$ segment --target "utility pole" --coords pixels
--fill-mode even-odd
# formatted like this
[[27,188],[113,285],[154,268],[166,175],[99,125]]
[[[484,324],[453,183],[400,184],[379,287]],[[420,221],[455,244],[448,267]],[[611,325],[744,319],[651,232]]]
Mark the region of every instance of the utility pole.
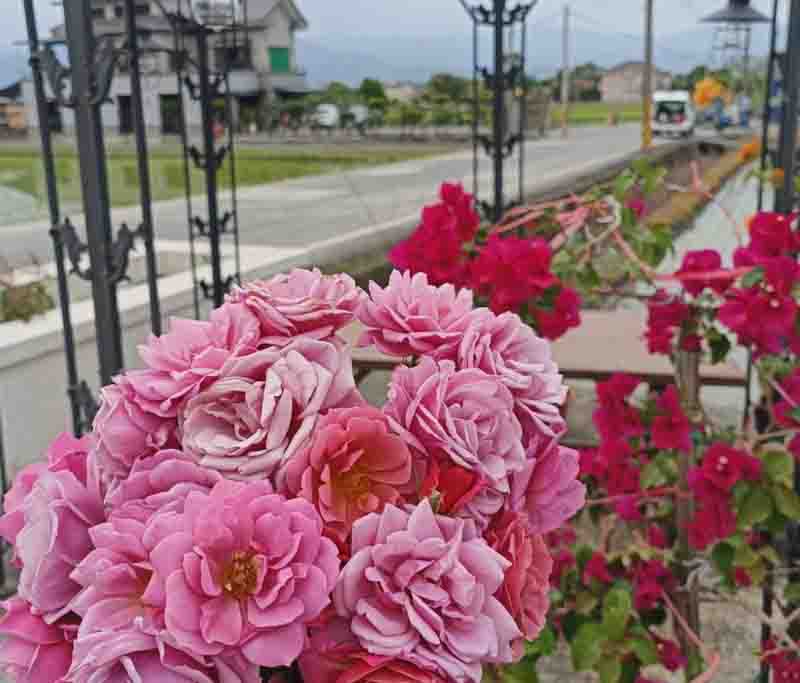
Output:
[[643,110],[642,135],[642,150],[647,152],[652,146],[653,137],[652,126],[653,76],[654,63],[653,52],[654,0],[645,0],[645,65],[642,84]]
[[565,5],[563,19],[562,54],[561,102],[562,106],[561,125],[562,123],[562,138],[568,138],[568,123],[569,111],[570,89],[570,22],[571,14],[569,5]]

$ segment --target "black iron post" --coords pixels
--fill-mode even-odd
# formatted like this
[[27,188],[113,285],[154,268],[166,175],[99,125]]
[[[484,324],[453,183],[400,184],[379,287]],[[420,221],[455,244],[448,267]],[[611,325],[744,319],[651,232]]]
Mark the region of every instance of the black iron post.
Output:
[[24,8],[26,21],[31,70],[39,122],[39,130],[43,167],[48,199],[48,206],[51,226],[50,233],[53,243],[57,273],[57,283],[62,322],[62,333],[64,341],[68,390],[73,430],[77,435],[82,432],[83,423],[81,407],[78,397],[79,378],[75,350],[74,334],[70,310],[68,276],[65,263],[64,245],[61,234],[61,218],[55,165],[49,116],[49,103],[45,88],[40,53],[41,49],[33,0],[24,0]]
[[[766,170],[769,151],[769,132],[773,81],[775,81],[778,22],[778,13],[780,0],[773,0],[773,8],[771,20],[770,48],[767,72],[767,81],[762,119],[762,142],[760,162],[760,167],[762,174]],[[763,210],[764,198],[764,181],[763,177],[759,179],[757,205],[759,211]],[[749,410],[749,400],[747,406]]]
[[139,36],[136,23],[136,7],[135,0],[125,0],[125,21],[129,59],[131,87],[131,102],[133,111],[142,216],[142,223],[138,231],[144,242],[147,266],[151,324],[152,334],[161,335],[162,325],[158,287],[158,269],[154,241],[154,227],[152,207],[152,199],[146,124],[144,114],[141,78],[141,65],[139,45]]
[[776,211],[788,213],[794,210],[795,200],[795,181],[798,123],[798,115],[800,100],[800,0],[791,0],[791,5],[785,62],[784,85],[784,107],[782,119],[778,154],[779,166],[784,172],[784,186],[776,194]]
[[206,227],[210,245],[212,276],[212,299],[215,307],[222,306],[227,288],[222,276],[221,263],[220,236],[221,229],[219,212],[217,171],[222,162],[216,153],[214,123],[214,100],[217,90],[212,83],[212,76],[209,66],[208,43],[209,29],[198,25],[196,29],[198,53],[197,57],[200,101],[202,122],[203,151],[203,168],[205,173],[208,219]]
[[95,68],[97,47],[89,2],[65,2],[64,7],[65,26],[70,63],[75,122],[80,161],[87,240],[91,266],[92,291],[94,306],[100,380],[103,385],[109,384],[114,376],[123,368],[123,355],[116,283],[114,279],[113,249],[109,194],[101,110],[106,93],[97,87],[97,74]]
[[504,191],[504,165],[505,157],[504,153],[506,133],[507,128],[505,99],[506,95],[505,33],[506,11],[506,0],[494,0],[493,18],[494,22],[494,60],[495,64],[493,78],[493,145],[494,179],[494,197],[493,218],[495,222],[499,222],[503,217],[505,208]]

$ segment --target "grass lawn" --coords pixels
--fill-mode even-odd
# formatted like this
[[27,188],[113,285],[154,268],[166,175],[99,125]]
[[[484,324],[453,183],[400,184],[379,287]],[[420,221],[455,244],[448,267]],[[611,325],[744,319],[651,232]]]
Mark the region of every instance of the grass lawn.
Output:
[[[240,187],[259,185],[306,176],[340,172],[360,167],[391,163],[443,154],[454,151],[456,147],[441,145],[384,145],[354,144],[350,145],[264,146],[243,146],[237,150],[236,165],[237,182]],[[45,183],[38,147],[17,145],[2,145],[0,149],[0,186],[6,186],[35,197],[43,204],[46,199]],[[185,196],[185,171],[180,148],[176,146],[163,146],[152,149],[150,165],[154,200],[165,200]],[[112,206],[122,206],[138,204],[139,180],[135,151],[129,146],[111,146],[108,155],[108,168]],[[68,204],[78,202],[81,197],[81,182],[75,147],[59,146],[55,152],[57,174],[62,201]],[[203,193],[203,172],[191,168],[191,187],[194,194]],[[220,182],[223,187],[230,186],[230,167],[227,163],[220,173]]]
[[[617,113],[621,122],[640,122],[642,117],[642,103],[624,104],[613,104],[601,102],[580,102],[570,104],[569,119],[571,125],[599,125],[606,124],[611,113]],[[552,113],[552,122],[554,127],[560,126],[562,113],[560,104],[554,103]]]

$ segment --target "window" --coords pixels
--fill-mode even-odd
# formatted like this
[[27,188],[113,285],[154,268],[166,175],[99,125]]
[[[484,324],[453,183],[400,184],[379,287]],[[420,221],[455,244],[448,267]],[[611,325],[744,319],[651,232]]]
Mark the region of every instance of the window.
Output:
[[137,4],[135,10],[136,16],[145,16],[150,15],[150,3],[144,3],[142,4]]
[[235,69],[248,69],[252,67],[250,56],[250,45],[239,45],[237,46],[229,46],[219,47],[215,49],[215,64],[220,71],[226,68]]
[[105,7],[94,7],[91,11],[91,15],[93,19],[105,19]]
[[291,69],[290,58],[290,51],[288,47],[269,47],[269,54],[271,70],[274,73],[290,73]]
[[123,18],[124,14],[124,7],[120,5],[116,5],[114,9],[115,9],[115,17],[118,18]]

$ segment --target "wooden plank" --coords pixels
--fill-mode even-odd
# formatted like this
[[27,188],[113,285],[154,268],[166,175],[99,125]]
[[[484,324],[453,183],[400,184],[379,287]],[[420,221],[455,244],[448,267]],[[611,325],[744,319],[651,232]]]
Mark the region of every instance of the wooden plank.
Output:
[[[642,313],[623,311],[583,311],[583,324],[553,344],[553,355],[565,379],[603,381],[615,373],[624,372],[638,376],[653,386],[665,385],[674,382],[672,365],[666,357],[650,355],[642,338],[645,327],[645,319]],[[381,370],[389,371],[408,360],[385,355],[373,348],[356,348],[355,344],[363,328],[357,323],[342,331],[342,335],[353,347],[354,367],[368,371]],[[731,362],[711,366],[707,364],[701,365],[701,375],[704,386],[742,387],[746,385],[746,373]]]

